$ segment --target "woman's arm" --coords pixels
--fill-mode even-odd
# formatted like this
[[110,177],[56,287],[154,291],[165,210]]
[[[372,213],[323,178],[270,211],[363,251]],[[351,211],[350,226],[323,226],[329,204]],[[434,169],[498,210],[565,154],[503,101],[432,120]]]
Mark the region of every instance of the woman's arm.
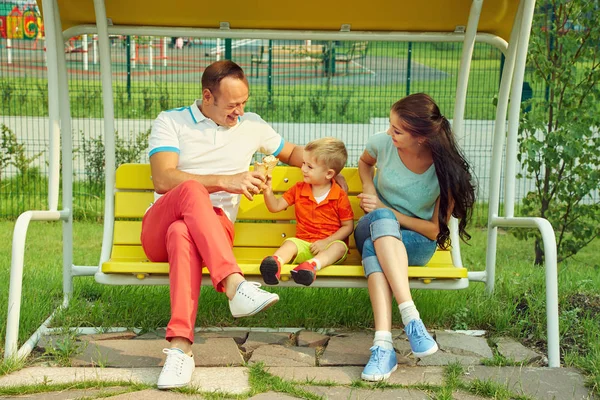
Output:
[[[438,221],[440,202],[440,197],[437,198],[433,214],[431,220],[425,220],[418,218],[407,216],[397,211],[392,209],[397,219],[402,227],[412,230],[423,235],[432,240],[436,240],[440,230]],[[447,221],[449,222],[452,215],[454,205],[454,201],[451,197],[449,200],[449,205],[447,215]],[[382,202],[380,206],[385,207]]]
[[359,175],[362,183],[362,187],[363,193],[370,194],[376,194],[376,192],[373,179],[375,171],[375,167],[377,160],[374,158],[365,150],[361,156],[359,160],[358,167]]

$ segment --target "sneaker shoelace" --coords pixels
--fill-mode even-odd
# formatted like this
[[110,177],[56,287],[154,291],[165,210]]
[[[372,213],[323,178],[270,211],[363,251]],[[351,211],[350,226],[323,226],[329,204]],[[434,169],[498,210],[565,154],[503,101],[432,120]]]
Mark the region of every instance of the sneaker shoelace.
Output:
[[369,364],[379,367],[380,362],[383,358],[381,353],[383,353],[383,350],[378,346],[374,346],[370,349],[372,355],[368,363]]
[[166,372],[173,370],[179,377],[183,368],[184,358],[179,355],[184,355],[170,349],[163,349],[163,353],[167,354],[167,356],[163,369]]
[[[244,288],[239,288],[241,289],[237,291],[249,299],[254,301],[256,299],[251,295],[254,294],[265,294],[269,292],[267,292],[261,289],[260,290],[261,285],[259,282],[255,282],[245,281],[248,285],[243,285],[246,287]],[[251,293],[246,293],[246,291],[250,292]]]
[[416,341],[418,345],[419,344],[424,341],[427,340],[427,333],[425,329],[423,324],[412,323],[414,324],[410,324],[407,330],[407,335],[411,336]]

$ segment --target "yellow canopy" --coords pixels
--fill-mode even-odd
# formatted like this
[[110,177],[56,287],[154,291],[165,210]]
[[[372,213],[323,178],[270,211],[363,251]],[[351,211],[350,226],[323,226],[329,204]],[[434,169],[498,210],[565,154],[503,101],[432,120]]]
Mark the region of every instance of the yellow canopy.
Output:
[[[353,0],[304,0],[300,1],[266,0],[195,1],[187,0],[105,0],[107,16],[117,25],[219,28],[220,22],[228,22],[232,29],[338,30],[344,24],[350,24],[353,31],[453,32],[456,26],[467,26],[471,0],[439,0],[407,1],[372,0],[366,2]],[[518,6],[518,0],[485,0],[483,6],[478,31],[493,34],[508,40]],[[63,30],[82,24],[95,24],[93,0],[58,0]],[[41,10],[41,0],[37,2]]]

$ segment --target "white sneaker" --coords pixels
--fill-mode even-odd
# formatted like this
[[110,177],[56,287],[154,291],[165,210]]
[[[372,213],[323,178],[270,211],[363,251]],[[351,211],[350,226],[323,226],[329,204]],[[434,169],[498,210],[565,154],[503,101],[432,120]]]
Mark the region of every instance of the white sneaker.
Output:
[[191,380],[192,374],[195,368],[194,358],[189,356],[176,348],[169,349],[163,349],[163,353],[168,354],[162,370],[159,376],[157,384],[158,389],[168,389],[186,386]]
[[279,299],[278,295],[263,290],[258,287],[262,286],[256,282],[243,281],[239,285],[233,298],[229,303],[230,310],[234,318],[251,316],[267,308],[276,303]]

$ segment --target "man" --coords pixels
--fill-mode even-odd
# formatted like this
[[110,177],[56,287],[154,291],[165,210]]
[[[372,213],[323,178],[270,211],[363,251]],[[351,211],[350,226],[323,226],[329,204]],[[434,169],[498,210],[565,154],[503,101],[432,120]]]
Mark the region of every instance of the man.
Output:
[[158,198],[143,218],[141,238],[143,247],[149,259],[155,262],[170,262],[170,274],[171,319],[167,327],[166,336],[172,348],[163,350],[167,357],[158,381],[158,389],[168,389],[188,385],[195,365],[191,351],[203,265],[208,268],[215,289],[227,295],[233,317],[251,316],[278,302],[279,296],[259,289],[256,285],[245,280],[232,252],[235,220],[241,193],[251,200],[265,182],[261,173],[247,171],[254,153],[258,151],[276,156],[283,162],[293,166],[302,166],[303,148],[287,142],[256,114],[243,112],[249,96],[248,83],[243,71],[238,65],[230,61],[220,61],[209,65],[202,75],[202,98],[190,106],[163,112],[155,120],[149,141],[149,152],[153,184]]

